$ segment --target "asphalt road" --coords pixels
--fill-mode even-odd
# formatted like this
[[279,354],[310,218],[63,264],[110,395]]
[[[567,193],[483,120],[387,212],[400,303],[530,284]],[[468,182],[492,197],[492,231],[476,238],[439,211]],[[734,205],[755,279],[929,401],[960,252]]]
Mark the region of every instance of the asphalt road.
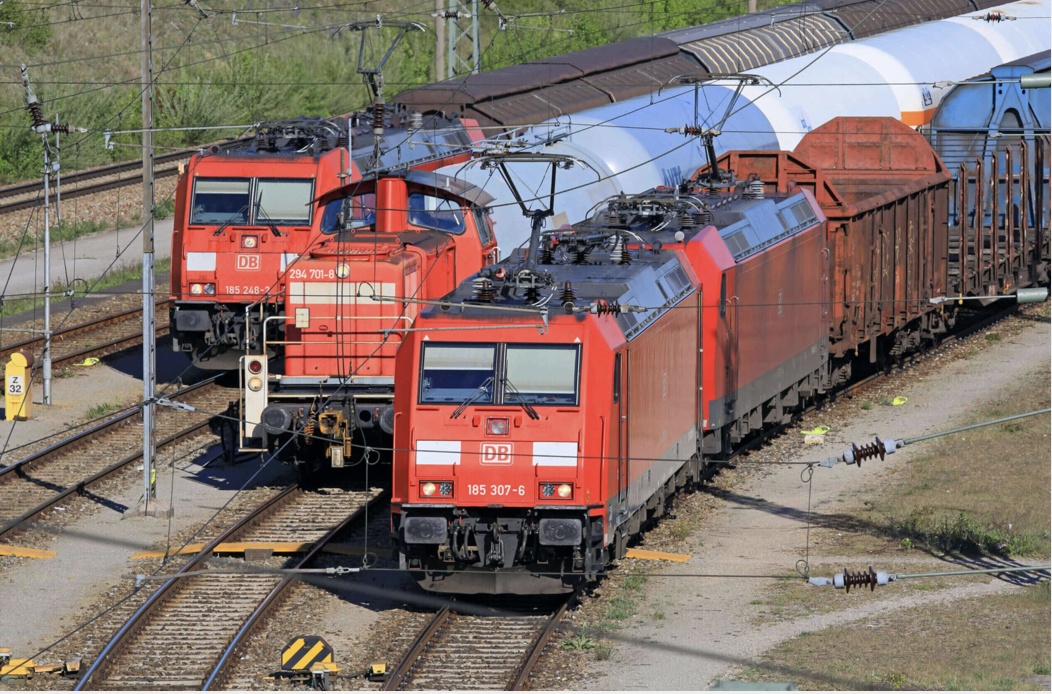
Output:
[[[133,227],[84,237],[52,246],[50,275],[54,284],[60,283],[68,285],[77,279],[90,283],[110,269],[118,266],[133,265],[141,266],[143,253],[141,227]],[[23,252],[17,257],[0,260],[0,298],[14,300],[42,290],[44,274],[44,254],[41,250]],[[155,222],[155,261],[170,256],[173,218]]]

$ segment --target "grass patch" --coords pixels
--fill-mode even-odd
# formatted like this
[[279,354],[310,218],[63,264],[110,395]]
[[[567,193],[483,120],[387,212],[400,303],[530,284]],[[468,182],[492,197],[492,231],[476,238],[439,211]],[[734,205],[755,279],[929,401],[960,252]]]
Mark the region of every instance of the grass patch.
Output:
[[999,524],[989,519],[981,520],[964,511],[950,517],[944,509],[922,508],[910,512],[903,518],[891,518],[883,530],[893,537],[901,537],[900,545],[908,549],[915,543],[942,553],[984,554],[1026,556],[1034,555],[1043,547],[1041,534],[1014,532],[1011,527]]
[[154,207],[154,218],[157,220],[164,220],[171,216],[174,212],[175,202],[173,197],[169,197]]
[[[776,668],[790,668],[796,671],[791,679],[799,689],[984,690],[1033,690],[1041,688],[1027,676],[1047,673],[1049,661],[1049,592],[1045,584],[1028,588],[1018,594],[997,596],[883,615],[879,620],[867,619],[864,629],[845,626],[804,634],[781,645],[766,658],[764,664],[750,668],[745,678],[768,681],[784,681],[787,677]],[[828,658],[829,643],[835,643],[842,657]],[[874,644],[894,644],[885,648]]]
[[693,531],[690,521],[686,518],[681,518],[677,517],[676,519],[667,521],[669,529],[669,535],[673,541],[680,543],[684,542],[689,538]]
[[637,601],[630,597],[624,595],[620,595],[611,599],[607,607],[605,616],[607,621],[618,622],[625,620],[635,614],[637,605]]
[[[1049,461],[1050,426],[1047,414],[954,434],[929,441],[923,455],[917,455],[897,472],[891,485],[874,495],[860,498],[861,508],[852,512],[858,529],[894,542],[902,549],[919,548],[941,553],[952,552],[1023,557],[1048,555],[1052,541],[1049,519],[1052,511],[1048,490],[1052,484]],[[1049,406],[1049,368],[1047,364],[1039,372],[984,406],[978,407],[970,424],[991,421],[1010,415],[1040,410]]]
[[860,406],[862,410],[871,410],[873,407],[873,403],[867,400],[868,401],[863,401]]
[[119,400],[111,403],[99,403],[89,408],[84,416],[88,420],[93,420],[102,418],[124,409],[124,406]]
[[[89,288],[92,292],[96,292],[136,280],[142,280],[142,270],[141,265],[127,264],[115,267],[93,284],[89,282],[87,286],[81,283],[76,283],[73,288],[63,283],[55,283],[52,287],[51,303],[53,308],[68,299],[77,299],[85,297]],[[15,315],[43,307],[44,301],[42,297],[5,301],[0,298],[0,317]],[[170,268],[170,259],[166,258],[156,261],[155,266],[155,273],[167,272]]]
[[600,641],[585,634],[575,633],[563,640],[562,647],[567,650],[593,650],[599,645]]

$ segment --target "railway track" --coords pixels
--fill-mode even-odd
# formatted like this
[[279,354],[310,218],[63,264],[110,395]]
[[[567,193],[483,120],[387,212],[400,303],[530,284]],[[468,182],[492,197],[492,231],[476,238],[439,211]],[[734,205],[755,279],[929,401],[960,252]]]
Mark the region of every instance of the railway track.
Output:
[[[0,538],[5,540],[19,532],[27,522],[74,495],[83,495],[93,486],[140,461],[142,457],[142,429],[133,425],[139,421],[139,409],[130,409],[15,463],[0,469],[0,506],[4,517],[0,519]],[[234,395],[230,390],[218,386],[212,378],[173,394],[171,400],[191,405],[195,411],[163,407],[157,408],[156,418],[158,451],[191,437],[207,433],[212,413],[223,410]]]
[[574,597],[570,595],[557,607],[544,614],[478,615],[458,613],[456,606],[441,608],[423,629],[385,683],[383,690],[521,690],[526,687],[532,670]]
[[[142,185],[142,167],[140,161],[132,161],[62,175],[62,196],[64,200],[90,195],[128,185]],[[27,209],[42,203],[43,193],[43,184],[42,179],[0,188],[0,215]],[[179,163],[188,159],[199,150],[189,149],[155,156],[155,178],[163,178],[178,174]],[[53,183],[51,191],[55,195]]]
[[[199,574],[169,578],[139,609],[105,647],[77,685],[77,690],[194,690],[222,688],[240,646],[266,613],[276,607],[293,578],[278,573],[276,569],[306,567],[323,549],[324,544],[360,518],[369,506],[385,498],[376,490],[357,492],[341,489],[326,489],[311,493],[293,486],[286,488],[208,544],[176,573],[183,575],[215,567],[236,573]],[[273,557],[253,567],[276,570],[272,573],[237,573],[247,565],[241,559],[215,560],[213,550],[223,542],[279,542],[312,543],[313,549],[304,556],[287,562]]]
[[[142,342],[142,308],[134,308],[91,321],[55,330],[52,334],[52,366],[62,366],[88,357],[109,354]],[[19,351],[32,352],[39,365],[45,339],[40,334],[32,337],[0,346],[0,359],[6,360],[10,355]],[[168,333],[167,319],[157,321],[156,335],[160,337]],[[167,311],[170,300],[156,301],[156,312],[163,317]]]

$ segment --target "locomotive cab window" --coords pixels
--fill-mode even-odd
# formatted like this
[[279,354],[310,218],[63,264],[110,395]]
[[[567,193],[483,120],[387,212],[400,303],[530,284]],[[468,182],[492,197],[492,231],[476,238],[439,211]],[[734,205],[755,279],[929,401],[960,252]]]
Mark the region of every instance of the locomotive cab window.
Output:
[[423,404],[434,403],[485,405],[577,405],[579,401],[580,345],[425,344],[422,354],[419,403]]
[[255,196],[254,219],[260,224],[309,225],[311,220],[311,201],[313,197],[313,179],[258,179]]
[[246,224],[249,219],[251,179],[242,179],[195,178],[190,224]]
[[493,382],[495,362],[495,345],[437,345],[431,344],[424,347],[421,372],[420,403],[459,403],[469,399],[478,404],[490,404],[494,402],[495,388]]
[[475,218],[476,225],[482,245],[485,246],[492,242],[494,238],[494,234],[491,221],[484,208],[473,206],[473,210]]
[[459,234],[465,230],[465,221],[463,211],[459,203],[449,199],[436,197],[417,192],[409,193],[409,209],[408,222],[413,225],[437,230],[448,233]]
[[333,234],[348,230],[363,229],[370,227],[375,223],[376,211],[375,193],[365,193],[331,201],[326,204],[321,221],[321,232],[327,234]]
[[552,405],[577,405],[578,351],[574,346],[521,346],[508,345],[506,351],[506,369],[504,401],[508,403],[520,400],[531,404]]

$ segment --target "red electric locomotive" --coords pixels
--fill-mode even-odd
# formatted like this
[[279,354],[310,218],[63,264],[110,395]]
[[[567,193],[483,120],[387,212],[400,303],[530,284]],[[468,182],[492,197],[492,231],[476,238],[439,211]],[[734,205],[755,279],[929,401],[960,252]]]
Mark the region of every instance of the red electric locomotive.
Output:
[[824,216],[810,192],[766,198],[763,191],[740,185],[719,190],[692,184],[609,200],[588,222],[542,235],[537,259],[489,267],[438,306],[423,311],[399,351],[396,386],[393,525],[403,564],[427,589],[457,593],[565,592],[583,577],[594,577],[612,556],[623,556],[625,543],[649,514],[661,514],[668,491],[699,477],[705,437],[761,405],[775,392],[794,398],[818,391],[826,360]]
[[[964,277],[981,280],[974,254],[991,255],[979,244],[968,246],[946,224],[950,176],[921,136],[892,119],[837,119],[808,135],[796,153],[734,153],[727,158],[748,180],[731,184],[724,172],[703,172],[679,187],[611,199],[583,224],[533,237],[533,256],[490,267],[420,314],[397,356],[392,528],[403,566],[428,590],[454,593],[563,592],[624,554],[627,540],[650,518],[661,515],[675,489],[707,475],[706,456],[725,455],[747,435],[767,425],[786,423],[802,401],[832,388],[848,375],[852,360],[894,355],[948,328],[954,317],[939,298]],[[1027,269],[1039,266],[1042,235],[1033,229],[1003,239],[996,254],[1011,259],[1016,286],[1025,286]],[[804,156],[822,159],[822,168],[809,164]]]
[[[394,359],[405,327],[411,327],[419,311],[415,299],[439,297],[451,291],[459,281],[497,259],[497,245],[485,207],[493,200],[481,190],[452,177],[421,171],[411,171],[347,185],[320,199],[318,227],[324,240],[305,252],[286,272],[287,287],[282,304],[285,313],[262,318],[260,350],[243,358],[241,451],[268,450],[309,472],[327,465],[337,469],[365,460],[369,449],[390,450],[393,427]],[[270,373],[266,354],[279,350],[284,356],[282,369]]]
[[[190,353],[199,367],[218,370],[236,369],[242,354],[260,352],[262,321],[279,313],[284,294],[286,270],[320,238],[319,221],[314,214],[316,197],[362,177],[362,170],[403,166],[431,170],[469,158],[471,145],[484,137],[474,121],[393,114],[383,129],[375,129],[367,115],[329,119],[303,118],[260,126],[254,139],[237,142],[193,156],[177,188],[172,248],[170,324],[174,350]],[[380,160],[374,158],[378,130],[383,132]]]

